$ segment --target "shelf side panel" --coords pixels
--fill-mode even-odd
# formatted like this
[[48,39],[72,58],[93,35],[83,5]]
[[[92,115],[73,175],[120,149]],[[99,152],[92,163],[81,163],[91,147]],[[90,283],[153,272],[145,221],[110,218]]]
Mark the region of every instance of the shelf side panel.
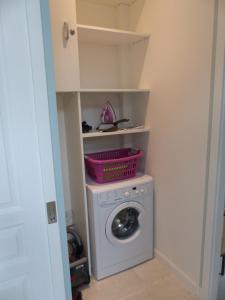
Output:
[[81,142],[80,119],[79,94],[70,93],[66,93],[63,97],[64,105],[64,113],[65,131],[66,147],[67,155],[68,163],[67,161],[69,184],[69,189],[70,196],[73,221],[77,231],[81,237],[84,245],[85,250],[87,255],[89,254],[89,248],[88,225],[86,203],[86,197],[84,185],[84,178],[83,155],[82,146]]
[[51,24],[52,37],[54,60],[55,75],[56,85],[56,91],[61,92],[74,91],[80,88],[79,72],[78,59],[78,45],[77,34],[73,35],[69,35],[68,41],[63,40],[63,30],[64,22],[68,23],[69,29],[76,30],[76,8],[74,0],[68,0],[66,4],[61,0],[56,1],[54,0],[50,0]]

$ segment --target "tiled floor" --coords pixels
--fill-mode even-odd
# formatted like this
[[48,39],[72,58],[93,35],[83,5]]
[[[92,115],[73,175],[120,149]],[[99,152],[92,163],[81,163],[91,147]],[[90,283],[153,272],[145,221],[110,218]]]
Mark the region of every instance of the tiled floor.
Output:
[[198,298],[188,291],[172,272],[162,263],[158,259],[153,260],[121,273],[100,281],[93,280],[89,288],[83,290],[83,299],[86,300],[198,300]]

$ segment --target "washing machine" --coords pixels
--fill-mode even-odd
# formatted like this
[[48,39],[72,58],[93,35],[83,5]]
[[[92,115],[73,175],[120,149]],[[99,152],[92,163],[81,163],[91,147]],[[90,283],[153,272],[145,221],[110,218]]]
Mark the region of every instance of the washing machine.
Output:
[[133,179],[107,184],[95,184],[93,183],[87,184],[88,207],[89,215],[90,239],[91,251],[92,273],[98,281],[103,278],[122,271],[152,258],[153,256],[153,181],[150,176],[145,175],[138,176]]

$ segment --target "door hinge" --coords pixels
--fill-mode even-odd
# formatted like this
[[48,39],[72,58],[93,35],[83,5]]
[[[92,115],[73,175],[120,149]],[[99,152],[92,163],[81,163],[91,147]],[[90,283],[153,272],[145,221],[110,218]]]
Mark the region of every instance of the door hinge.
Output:
[[52,224],[57,222],[57,218],[56,203],[55,201],[51,201],[53,202],[49,202],[45,205],[47,205],[47,212],[48,220],[48,224]]

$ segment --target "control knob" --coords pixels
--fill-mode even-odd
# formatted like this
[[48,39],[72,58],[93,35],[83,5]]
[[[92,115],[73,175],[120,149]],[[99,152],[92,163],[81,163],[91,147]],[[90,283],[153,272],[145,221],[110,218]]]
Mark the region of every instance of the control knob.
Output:
[[130,193],[128,191],[124,193],[124,195],[125,197],[129,197],[130,195]]

